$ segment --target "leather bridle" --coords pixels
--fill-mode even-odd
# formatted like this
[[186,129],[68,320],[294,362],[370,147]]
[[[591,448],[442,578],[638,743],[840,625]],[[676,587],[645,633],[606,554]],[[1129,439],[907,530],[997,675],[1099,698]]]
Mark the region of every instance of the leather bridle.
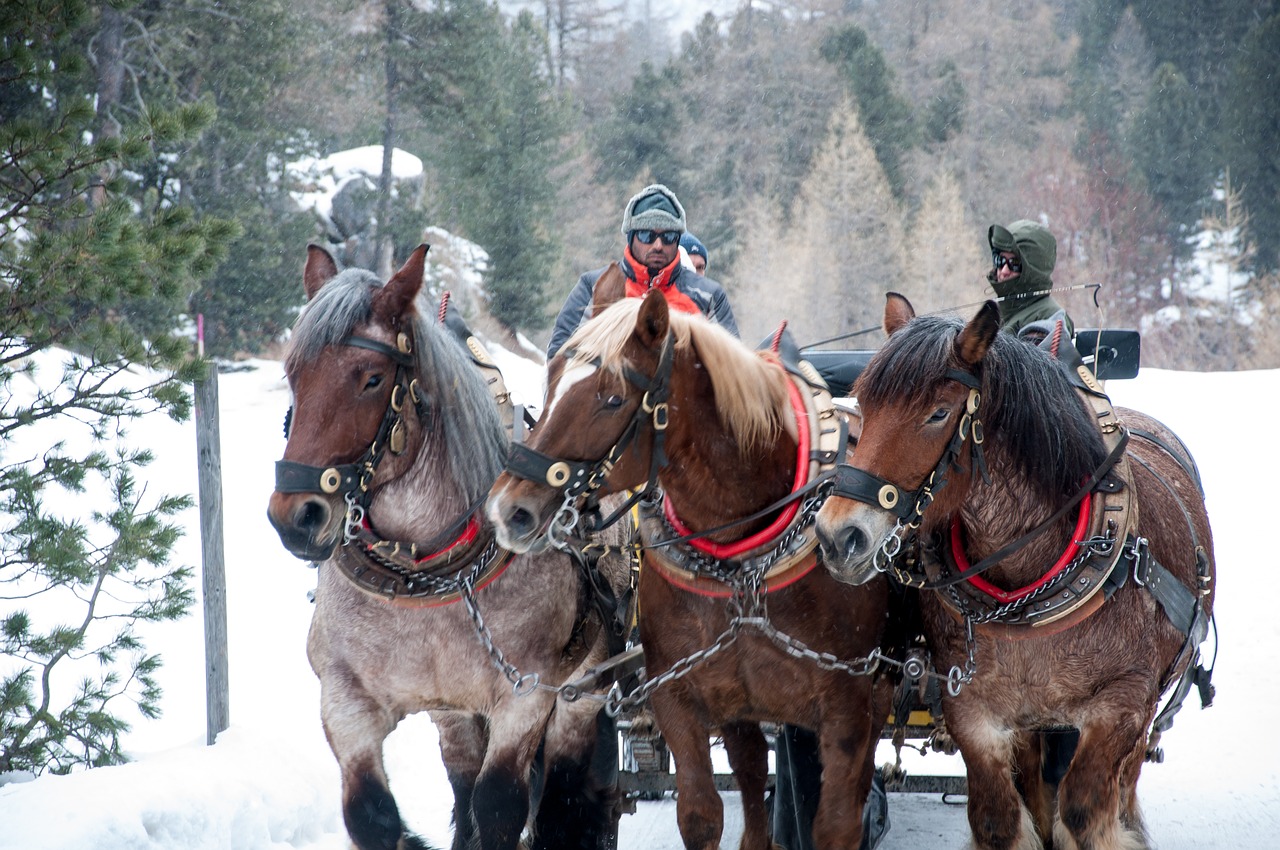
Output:
[[[424,428],[428,425],[430,413],[429,402],[413,374],[414,364],[411,339],[407,333],[400,332],[395,347],[379,341],[359,336],[347,336],[339,344],[370,350],[385,355],[397,365],[388,405],[372,442],[354,462],[321,467],[288,460],[277,460],[275,489],[282,493],[317,493],[342,496],[350,502],[367,507],[369,483],[388,450],[394,455],[402,454],[406,446],[406,433],[402,414],[406,398],[412,400],[420,422]],[[285,427],[287,438],[292,412],[290,408]]]
[[[651,424],[654,436],[646,486],[638,489],[607,518],[599,521],[591,530],[597,531],[618,521],[647,493],[657,487],[659,471],[666,466],[665,433],[669,423],[670,380],[674,361],[674,333],[669,330],[663,341],[654,375],[647,376],[625,365],[620,369],[624,378],[643,393],[640,404],[618,439],[599,461],[578,461],[555,457],[533,449],[526,444],[512,442],[505,470],[515,477],[547,485],[564,494],[566,509],[581,497],[591,500],[604,484],[616,463],[636,439],[646,424]],[[602,362],[597,357],[591,364],[599,368]],[[574,352],[566,351],[565,358],[570,359]]]

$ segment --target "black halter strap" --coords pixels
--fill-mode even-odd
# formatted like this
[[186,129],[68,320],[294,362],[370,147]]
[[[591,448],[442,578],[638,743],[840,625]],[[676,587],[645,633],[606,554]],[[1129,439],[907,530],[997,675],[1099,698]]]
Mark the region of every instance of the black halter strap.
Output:
[[[357,498],[365,499],[368,483],[389,447],[395,455],[403,451],[404,427],[401,415],[406,396],[412,400],[423,428],[428,427],[430,412],[428,401],[412,373],[415,363],[412,351],[412,343],[407,333],[400,332],[395,347],[379,341],[354,335],[346,337],[341,344],[373,351],[386,356],[396,364],[396,372],[388,405],[373,441],[355,462],[321,467],[285,460],[276,461],[276,491],[284,493],[358,494]],[[291,424],[292,413],[291,407],[285,419],[286,438]]]
[[905,525],[913,528],[918,526],[924,512],[947,483],[946,473],[953,467],[959,468],[959,456],[965,441],[973,436],[972,458],[974,465],[985,481],[990,481],[982,448],[983,438],[981,422],[978,416],[981,399],[981,382],[975,375],[958,370],[947,370],[945,377],[958,382],[969,388],[966,410],[957,424],[956,430],[935,467],[918,489],[907,491],[880,477],[858,467],[843,463],[837,465],[833,483],[832,495],[841,496],[875,506],[893,513]]
[[[659,471],[668,461],[665,450],[665,434],[669,421],[670,379],[674,361],[674,334],[669,330],[659,354],[659,361],[653,376],[647,376],[627,366],[620,370],[627,381],[644,393],[638,408],[620,437],[600,461],[576,461],[557,458],[534,450],[525,443],[511,443],[506,468],[512,476],[545,484],[562,492],[567,498],[592,497],[604,484],[613,467],[638,436],[646,422],[652,425],[654,439],[647,485],[637,491],[594,530],[599,530],[615,523],[647,492],[656,487]],[[601,364],[598,358],[593,362],[598,368]],[[564,352],[567,358],[573,352]]]

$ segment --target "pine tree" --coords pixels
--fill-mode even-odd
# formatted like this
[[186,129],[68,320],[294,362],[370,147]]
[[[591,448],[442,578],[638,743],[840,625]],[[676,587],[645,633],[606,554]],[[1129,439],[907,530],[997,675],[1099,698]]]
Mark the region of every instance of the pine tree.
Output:
[[[119,735],[130,726],[122,713],[129,702],[146,718],[157,715],[161,693],[153,676],[160,662],[134,632],[135,623],[180,618],[192,602],[191,569],[168,563],[180,530],[170,519],[191,503],[188,497],[147,494],[137,471],[152,460],[150,452],[116,447],[130,420],[148,414],[188,415],[190,400],[183,388],[203,367],[188,356],[189,342],[176,332],[187,298],[220,261],[237,228],[225,221],[197,216],[187,204],[137,186],[142,169],[185,148],[213,120],[212,110],[203,104],[173,111],[153,110],[117,125],[93,109],[108,106],[80,48],[101,24],[86,3],[14,0],[0,10],[0,219],[0,389],[0,737],[0,770],[65,772],[76,766],[122,762]],[[47,435],[53,423],[79,426],[74,440],[53,443]]]
[[856,337],[872,348],[883,316],[884,292],[901,289],[907,261],[902,214],[870,141],[863,132],[857,107],[847,100],[834,114],[827,138],[815,157],[811,171],[802,186],[787,239],[797,249],[796,260],[786,271],[806,281],[811,297],[805,304],[805,339],[864,331],[872,334]]
[[837,66],[858,109],[863,130],[873,146],[876,155],[895,194],[902,194],[906,183],[903,162],[904,157],[916,144],[917,132],[912,116],[911,105],[895,91],[893,74],[881,50],[872,44],[865,31],[852,23],[829,33],[821,47],[821,57]]
[[477,0],[453,0],[433,12],[406,16],[405,25],[423,55],[440,50],[415,64],[401,63],[406,80],[406,103],[414,105],[425,118],[431,134],[430,160],[440,174],[442,195],[448,198],[450,223],[489,253],[491,264],[484,277],[492,316],[509,327],[538,328],[546,323],[547,287],[565,236],[556,224],[557,188],[553,175],[565,154],[570,117],[543,64],[546,37],[528,12],[521,13],[509,28],[496,8]]
[[1232,132],[1227,135],[1226,148],[1232,176],[1239,186],[1243,203],[1248,209],[1252,224],[1248,234],[1258,248],[1253,263],[1262,270],[1280,271],[1280,153],[1280,110],[1276,98],[1276,83],[1280,76],[1280,13],[1268,19],[1251,31],[1242,43],[1225,109]]
[[1162,207],[1165,214],[1185,231],[1191,229],[1202,216],[1216,172],[1215,160],[1203,150],[1206,133],[1191,85],[1172,63],[1163,63],[1156,71],[1144,106],[1135,118],[1129,139],[1135,163],[1145,177],[1149,193]]
[[919,312],[929,312],[970,304],[982,298],[987,289],[985,272],[991,263],[985,252],[986,229],[970,226],[965,219],[965,207],[958,182],[949,170],[936,175],[925,190],[910,236],[909,272],[902,289]]

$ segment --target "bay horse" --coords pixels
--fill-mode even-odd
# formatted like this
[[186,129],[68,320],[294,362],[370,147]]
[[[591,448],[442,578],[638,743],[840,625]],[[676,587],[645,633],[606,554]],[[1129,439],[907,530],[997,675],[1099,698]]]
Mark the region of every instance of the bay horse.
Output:
[[[942,708],[947,729],[958,744],[968,771],[968,817],[975,846],[986,850],[1038,848],[1124,850],[1149,847],[1136,793],[1139,774],[1192,682],[1212,693],[1197,653],[1211,618],[1215,577],[1212,538],[1195,464],[1177,437],[1159,422],[1137,411],[1113,407],[1086,367],[1065,368],[1052,357],[1056,338],[1039,347],[1000,331],[999,307],[988,301],[968,323],[957,318],[916,317],[908,300],[890,292],[883,317],[887,339],[853,387],[863,416],[860,439],[817,518],[827,569],[853,586],[884,574],[918,588],[925,632],[936,673],[948,681]],[[1078,729],[1078,745],[1056,788],[1041,775],[1038,749],[1044,730]],[[1173,697],[1157,717],[1160,696],[1173,686]]]
[[[812,831],[815,847],[857,849],[863,838],[862,812],[872,782],[875,748],[889,709],[893,685],[875,663],[887,616],[887,582],[873,581],[857,589],[841,584],[819,567],[811,521],[817,498],[777,505],[814,474],[818,454],[833,463],[841,448],[835,411],[806,407],[820,379],[793,381],[773,354],[757,354],[702,316],[672,312],[658,291],[608,304],[599,294],[608,277],[597,284],[596,311],[549,364],[546,408],[528,444],[513,456],[491,492],[488,510],[502,544],[520,552],[542,546],[552,520],[575,496],[564,486],[588,480],[601,494],[660,484],[662,495],[639,503],[640,528],[645,550],[638,588],[639,632],[644,651],[647,695],[662,735],[675,759],[678,824],[685,848],[718,848],[723,828],[723,805],[714,783],[709,738],[719,732],[741,793],[744,821],[741,850],[770,850],[765,798],[768,749],[760,722],[788,723],[817,731],[823,781]],[[544,460],[541,472],[525,472],[520,459]]]
[[[592,771],[601,701],[557,701],[557,686],[607,657],[603,618],[596,615],[583,571],[562,552],[515,556],[497,545],[480,507],[503,464],[509,440],[500,412],[510,399],[489,389],[501,376],[472,337],[464,344],[437,317],[422,292],[426,245],[419,246],[387,283],[361,268],[341,270],[327,250],[310,245],[303,276],[308,301],[295,324],[284,364],[294,401],[286,424],[287,443],[267,512],[286,549],[299,558],[319,562],[315,608],[307,643],[308,658],[321,684],[321,716],[327,739],[340,766],[344,825],[358,850],[401,850],[426,846],[404,827],[384,772],[382,742],[404,716],[427,710],[439,725],[442,755],[455,795],[453,846],[498,850],[515,849],[530,818],[531,769],[537,762],[542,796],[531,825],[534,847],[598,849],[607,845],[616,822],[608,771]],[[627,579],[625,561],[605,558],[598,568],[621,587]]]

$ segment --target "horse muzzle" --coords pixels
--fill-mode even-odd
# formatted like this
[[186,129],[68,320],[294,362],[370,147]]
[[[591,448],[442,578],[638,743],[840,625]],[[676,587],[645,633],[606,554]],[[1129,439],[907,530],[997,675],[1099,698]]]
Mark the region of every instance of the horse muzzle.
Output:
[[877,574],[876,557],[883,541],[893,529],[887,517],[856,505],[838,513],[826,509],[840,499],[829,499],[827,504],[818,514],[815,526],[825,566],[832,576],[843,583],[854,585],[864,584]]
[[308,561],[323,561],[331,557],[336,549],[340,540],[342,513],[336,512],[331,501],[317,494],[274,492],[270,499],[267,512],[269,521],[278,534],[284,548],[297,558]]
[[515,553],[540,552],[548,546],[546,533],[551,515],[551,505],[528,491],[528,483],[504,473],[494,485],[486,505],[486,514],[493,525],[498,544]]

